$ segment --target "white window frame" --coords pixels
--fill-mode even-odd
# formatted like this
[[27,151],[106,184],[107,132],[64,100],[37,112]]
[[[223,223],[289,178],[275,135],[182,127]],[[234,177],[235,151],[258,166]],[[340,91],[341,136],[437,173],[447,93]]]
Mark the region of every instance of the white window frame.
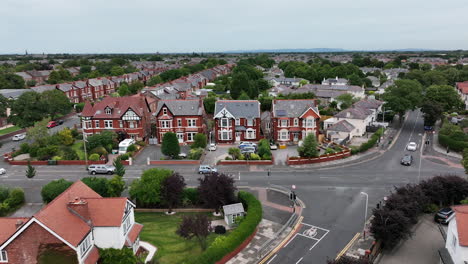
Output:
[[227,118],[221,118],[220,120],[221,124],[220,122],[220,127],[229,127],[229,119]]
[[232,138],[232,131],[228,130],[220,130],[219,132],[219,136],[220,140],[231,140]]
[[289,140],[290,138],[289,131],[279,131],[279,140],[286,141],[284,140]]
[[119,127],[122,128],[123,128],[123,121],[121,120],[119,120]]
[[289,120],[285,119],[281,119],[280,122],[280,127],[288,127],[289,123]]
[[111,115],[112,110],[110,108],[106,108],[105,111],[107,115]]
[[246,130],[245,134],[245,138],[248,139],[255,139],[256,137],[256,130],[254,129],[250,129],[250,128]]
[[100,128],[99,121],[100,120],[95,120],[95,128]]
[[299,126],[299,119],[298,118],[294,118],[294,125],[295,127]]
[[308,117],[310,118],[306,118],[306,123],[305,127],[310,128],[315,127],[315,122],[314,118],[312,118]]
[[187,142],[193,142],[194,140],[195,134],[197,133],[193,132],[187,132]]
[[126,235],[130,229],[132,225],[130,217],[128,216],[124,222],[123,227],[124,235]]
[[7,263],[8,261],[8,255],[6,250],[1,250],[0,253],[0,262],[3,263]]
[[188,125],[188,127],[196,127],[196,119],[187,119]]
[[87,129],[92,128],[92,121],[88,120],[84,121],[83,125],[83,129]]
[[177,125],[178,127],[182,127],[182,119],[177,119]]
[[235,124],[236,126],[240,126],[240,118],[236,118],[235,120]]
[[83,258],[86,252],[91,248],[92,244],[91,238],[91,234],[90,232],[82,242],[81,241],[80,248],[80,254],[82,258]]
[[104,128],[108,129],[111,128],[112,130],[113,126],[113,121],[111,120],[104,120]]
[[166,128],[164,129],[171,128],[171,121],[169,120],[161,120],[160,123],[160,128]]
[[254,119],[247,119],[247,126],[254,126]]

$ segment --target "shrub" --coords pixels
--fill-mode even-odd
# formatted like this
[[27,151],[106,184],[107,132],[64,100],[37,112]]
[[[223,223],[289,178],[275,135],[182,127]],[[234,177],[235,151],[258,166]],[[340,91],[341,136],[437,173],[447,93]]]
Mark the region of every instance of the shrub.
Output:
[[21,206],[25,201],[25,195],[23,190],[19,188],[15,188],[10,190],[8,198],[3,202],[7,204],[9,204],[8,205],[12,211],[15,210]]
[[129,193],[132,199],[137,199],[138,205],[143,206],[155,206],[160,205],[162,201],[161,197],[161,193],[165,179],[172,175],[172,171],[167,169],[153,168],[144,171],[140,179],[137,179],[132,182]]
[[8,198],[9,193],[9,189],[5,187],[1,186],[0,187],[0,203],[4,201],[4,200]]
[[252,160],[260,160],[261,159],[259,155],[254,153],[251,153],[249,159]]
[[199,197],[199,193],[197,189],[195,188],[185,188],[182,195],[184,202],[184,204],[189,205],[198,205],[200,202]]
[[232,160],[232,158],[228,156],[224,159],[227,160]]
[[38,155],[38,151],[40,148],[38,144],[31,144],[29,148],[29,153],[31,157],[37,157]]
[[335,152],[335,150],[331,148],[327,148],[325,152],[325,154],[334,154]]
[[87,158],[91,161],[99,161],[100,159],[100,155],[96,153],[92,154]]
[[438,207],[437,205],[432,203],[433,204],[428,204],[425,206],[423,211],[425,212],[423,213],[433,213],[437,212],[439,208]]
[[69,187],[73,184],[73,182],[64,180],[65,179],[58,179],[60,180],[55,180],[50,182],[43,187],[41,191],[41,195],[44,202],[47,203],[51,202],[54,199]]
[[77,154],[75,150],[74,150],[70,147],[65,147],[61,150],[64,161],[65,160],[79,160],[78,154]]
[[121,155],[118,157],[120,160],[128,160],[130,156],[128,155],[130,154],[126,153]]
[[201,133],[197,133],[194,138],[194,142],[191,146],[192,149],[198,148],[202,148],[202,149],[206,148],[207,144],[207,138],[205,134]]
[[318,157],[317,143],[315,134],[311,133],[312,134],[307,135],[303,142],[302,146],[298,147],[298,152],[301,157],[309,158]]
[[239,148],[235,147],[232,147],[228,149],[228,154],[232,156],[232,159],[237,160],[235,159],[240,159],[241,154],[242,155]]
[[62,157],[58,156],[54,156],[53,155],[52,160],[57,161],[62,160]]
[[351,154],[356,154],[360,152],[364,152],[373,147],[374,147],[377,142],[382,135],[384,131],[383,128],[379,128],[371,137],[367,142],[361,144],[358,148],[352,147],[351,148]]
[[146,146],[146,142],[142,141],[137,141],[136,144],[143,147]]
[[109,197],[109,192],[108,181],[106,178],[98,177],[85,177],[80,180],[100,195],[104,197]]
[[168,132],[164,134],[162,143],[161,147],[161,151],[163,154],[172,158],[176,158],[180,152],[180,148],[178,140],[176,134],[172,132]]
[[127,152],[133,152],[137,151],[137,148],[135,144],[133,144],[129,146],[128,145]]
[[263,155],[267,155],[271,156],[271,152],[270,148],[269,141],[265,139],[261,139],[259,142],[258,149],[258,155],[261,157],[265,156]]
[[138,257],[134,255],[134,254],[131,248],[124,247],[121,249],[108,248],[106,249],[99,249],[99,263],[104,264],[135,264],[139,263]]
[[272,156],[267,154],[264,154],[262,157],[263,160],[271,160],[272,158]]
[[80,135],[77,129],[75,128],[74,128],[70,130],[73,138],[75,138],[75,139]]
[[25,142],[20,145],[20,150],[22,154],[29,153],[30,151],[30,147],[28,143]]
[[107,149],[101,146],[95,148],[90,151],[90,154],[98,154],[100,156],[107,156],[108,154],[107,150],[105,150]]
[[217,234],[224,234],[226,233],[226,229],[225,227],[221,225],[216,225],[218,226],[215,226],[214,232]]
[[201,157],[203,153],[204,149],[202,148],[198,148],[194,149],[191,149],[189,153],[188,158],[194,160],[199,160]]
[[37,151],[37,157],[41,160],[48,160],[58,152],[58,146],[50,145],[48,145],[48,146],[40,148]]

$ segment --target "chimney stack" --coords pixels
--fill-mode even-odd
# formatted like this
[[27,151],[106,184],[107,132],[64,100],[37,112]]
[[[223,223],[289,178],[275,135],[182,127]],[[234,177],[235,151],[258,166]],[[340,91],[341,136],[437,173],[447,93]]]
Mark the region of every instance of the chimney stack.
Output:
[[88,208],[88,204],[85,200],[78,198],[80,197],[75,197],[73,201],[69,202],[67,207],[70,212],[80,218],[89,225],[91,225],[91,220]]
[[17,220],[15,225],[16,229],[18,229],[23,225],[23,221],[18,219],[19,220]]

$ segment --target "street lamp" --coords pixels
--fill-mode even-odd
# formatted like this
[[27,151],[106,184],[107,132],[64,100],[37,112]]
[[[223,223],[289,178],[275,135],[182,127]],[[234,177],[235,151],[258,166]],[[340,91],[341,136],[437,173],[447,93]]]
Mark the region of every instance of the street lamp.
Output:
[[368,200],[368,194],[366,192],[362,192],[359,194],[367,196],[366,197],[365,212],[364,224],[363,229],[364,239],[365,237],[365,229],[367,217]]

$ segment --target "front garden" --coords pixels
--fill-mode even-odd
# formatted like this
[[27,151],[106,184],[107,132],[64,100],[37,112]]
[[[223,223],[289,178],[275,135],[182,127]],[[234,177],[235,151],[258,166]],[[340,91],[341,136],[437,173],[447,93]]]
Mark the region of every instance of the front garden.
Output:
[[230,155],[226,157],[225,160],[272,160],[272,153],[271,153],[269,141],[265,139],[261,139],[258,144],[258,148],[256,149],[255,153],[242,153],[242,151],[241,146],[237,147],[232,147],[228,149],[228,154]]

